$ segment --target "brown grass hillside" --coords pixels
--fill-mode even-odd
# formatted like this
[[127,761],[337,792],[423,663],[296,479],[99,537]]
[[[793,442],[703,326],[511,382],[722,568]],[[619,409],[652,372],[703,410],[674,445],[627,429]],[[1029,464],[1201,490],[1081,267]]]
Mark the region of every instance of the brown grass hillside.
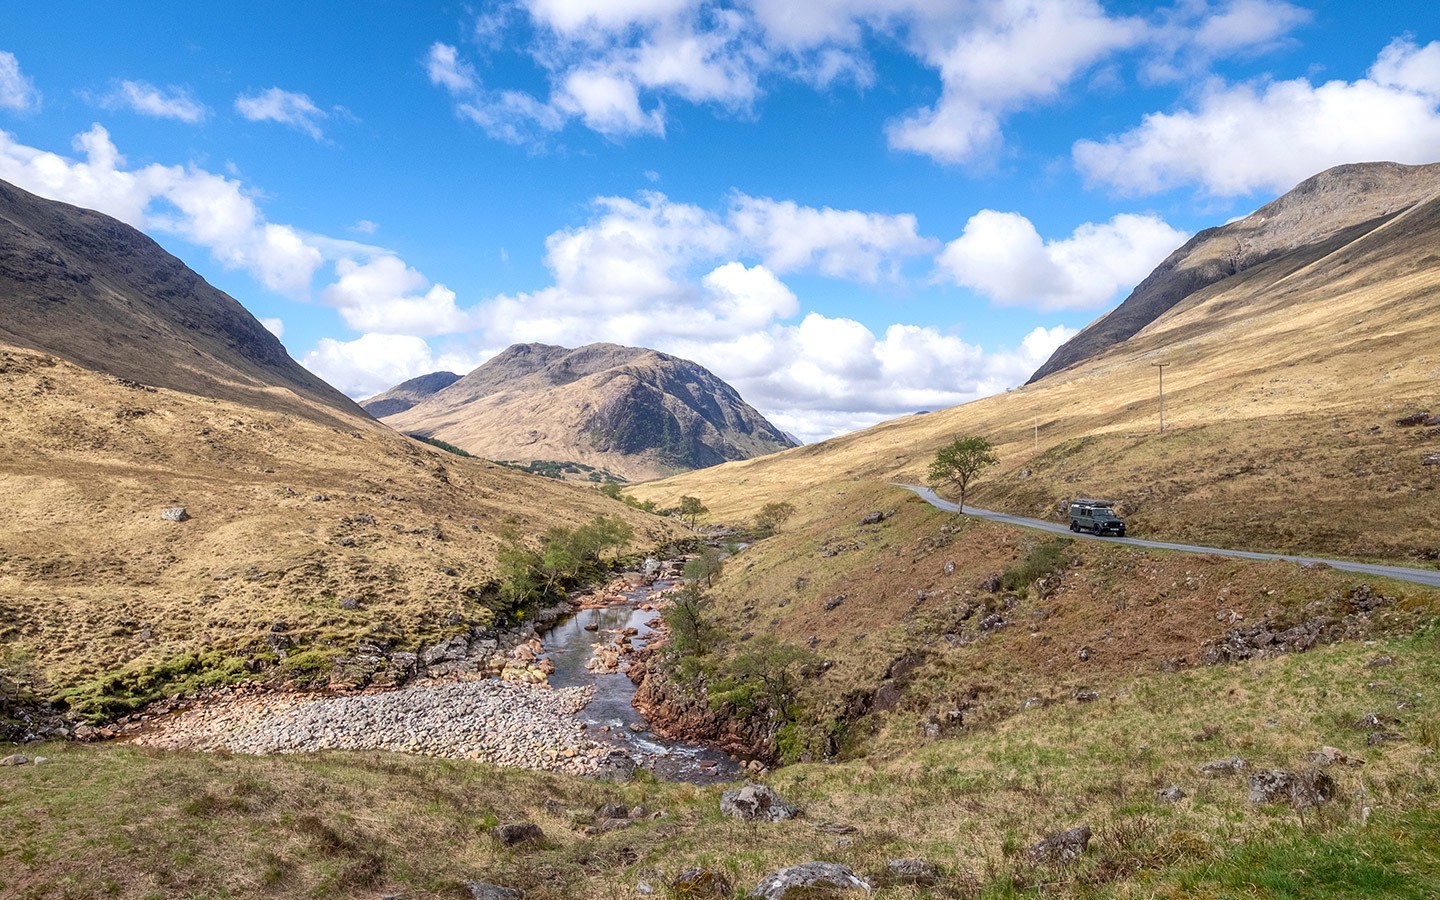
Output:
[[[1186,540],[1217,545],[1415,561],[1440,554],[1440,467],[1425,461],[1440,449],[1440,428],[1396,423],[1414,411],[1440,412],[1436,383],[1440,370],[1440,200],[1432,200],[1333,250],[1303,249],[1266,262],[1195,294],[1130,339],[1094,359],[1035,384],[944,411],[904,418],[818,444],[635,487],[633,494],[667,504],[686,494],[701,497],[717,520],[740,520],[775,498],[822,497],[837,481],[921,481],[936,449],[959,435],[981,434],[997,444],[1002,464],[982,477],[970,498],[978,505],[1028,515],[1053,516],[1058,504],[1075,495],[1101,495],[1118,500],[1135,536]],[[1165,370],[1166,432],[1159,433],[1155,361],[1170,363]]]
[[[361,638],[410,646],[487,617],[478,590],[492,578],[499,531],[507,526],[532,537],[555,525],[575,526],[602,514],[622,517],[634,527],[639,545],[673,538],[672,525],[586,491],[442,452],[400,436],[360,414],[330,425],[281,409],[266,409],[145,386],[68,364],[46,354],[0,347],[0,650],[9,666],[29,671],[51,690],[69,687],[121,669],[155,666],[184,652],[247,656],[263,651],[272,626],[283,621],[296,647],[352,649]],[[162,509],[184,505],[191,519],[180,523],[161,520]],[[358,599],[358,610],[342,609],[340,600]],[[308,402],[287,393],[289,404]]]

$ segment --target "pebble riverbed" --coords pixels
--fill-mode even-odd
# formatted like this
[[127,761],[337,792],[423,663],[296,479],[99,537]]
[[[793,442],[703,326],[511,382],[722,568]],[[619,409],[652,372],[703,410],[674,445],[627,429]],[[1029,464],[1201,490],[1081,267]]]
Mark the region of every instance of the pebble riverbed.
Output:
[[586,738],[585,729],[573,716],[592,699],[592,687],[552,689],[489,679],[472,681],[423,682],[395,691],[339,696],[270,696],[238,698],[208,704],[168,717],[133,739],[136,744],[160,748],[257,754],[310,752],[324,750],[385,750],[448,758],[482,760],[500,765],[592,775],[613,749]]

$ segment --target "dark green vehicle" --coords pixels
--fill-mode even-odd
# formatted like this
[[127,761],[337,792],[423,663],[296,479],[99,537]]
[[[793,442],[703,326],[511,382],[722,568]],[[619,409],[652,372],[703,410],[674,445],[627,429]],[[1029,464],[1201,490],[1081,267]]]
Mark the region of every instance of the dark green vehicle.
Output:
[[1125,537],[1126,525],[1123,519],[1115,515],[1112,501],[1083,498],[1077,498],[1070,504],[1069,517],[1069,527],[1072,532],[1088,531],[1098,535],[1110,534],[1121,537]]

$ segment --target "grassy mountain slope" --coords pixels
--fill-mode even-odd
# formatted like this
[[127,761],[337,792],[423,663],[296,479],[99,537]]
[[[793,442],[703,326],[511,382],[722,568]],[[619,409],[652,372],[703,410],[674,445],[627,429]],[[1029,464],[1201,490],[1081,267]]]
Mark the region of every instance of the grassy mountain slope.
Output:
[[234,299],[215,288],[136,229],[100,213],[41,198],[0,181],[0,342],[52,355],[86,368],[157,386],[331,422],[363,415],[349,399],[292,360],[278,340]]
[[[721,520],[746,517],[770,499],[818,491],[834,480],[922,480],[935,450],[958,435],[980,434],[997,443],[1002,462],[973,488],[972,503],[1022,514],[1054,517],[1060,503],[1075,495],[1112,496],[1132,522],[1131,534],[1231,546],[1414,561],[1440,553],[1440,468],[1426,462],[1440,447],[1440,430],[1396,422],[1417,411],[1440,412],[1434,385],[1440,370],[1440,309],[1433,300],[1440,289],[1440,200],[1430,200],[1339,246],[1306,247],[1261,263],[1196,293],[1132,337],[1059,376],[952,409],[900,419],[826,442],[636,487],[634,494],[667,503],[685,494],[699,496]],[[1156,362],[1165,362],[1166,432],[1159,433]]]
[[649,478],[773,452],[794,444],[718,378],[697,364],[654,351],[608,344],[592,344],[574,350],[542,344],[516,344],[455,383],[409,409],[385,418],[399,431],[439,438],[485,458],[516,461],[549,460],[581,463],[632,479]]
[[[425,447],[358,415],[334,426],[301,416],[136,384],[11,347],[0,351],[0,543],[0,644],[54,691],[102,679],[110,672],[158,667],[185,654],[215,654],[217,660],[267,656],[266,638],[278,621],[297,648],[352,650],[361,638],[413,646],[490,616],[480,590],[492,577],[502,527],[532,536],[556,525],[576,526],[600,514],[622,516],[635,528],[641,544],[672,537],[671,525],[587,492]],[[184,505],[191,520],[177,523],[161,519],[162,509]],[[359,600],[358,610],[340,607],[346,596]]]
[[1395,215],[1440,193],[1440,165],[1408,166],[1391,163],[1342,164],[1306,180],[1290,192],[1240,220],[1201,232],[1172,254],[1119,305],[1059,348],[1029,379],[1033,383],[1087,359],[1132,336],[1192,294],[1267,261],[1302,250],[1325,252],[1342,246],[1385,223]]

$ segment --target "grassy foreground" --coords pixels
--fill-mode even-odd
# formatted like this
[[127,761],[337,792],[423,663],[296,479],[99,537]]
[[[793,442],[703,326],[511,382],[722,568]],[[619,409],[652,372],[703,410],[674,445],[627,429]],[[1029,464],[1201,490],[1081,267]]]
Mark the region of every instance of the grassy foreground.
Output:
[[[459,897],[466,881],[481,880],[521,887],[529,898],[631,898],[642,880],[658,888],[688,864],[711,866],[746,888],[774,868],[819,858],[873,873],[893,857],[924,856],[946,872],[939,886],[883,888],[883,897],[982,897],[1030,894],[1187,897],[1434,896],[1440,885],[1437,751],[1440,747],[1440,650],[1434,629],[1401,640],[1339,644],[1275,660],[1116,680],[1095,704],[1057,703],[952,738],[914,741],[915,749],[836,764],[795,765],[779,770],[770,782],[805,811],[799,820],[770,825],[740,824],[718,816],[718,790],[643,781],[625,786],[384,753],[253,758],[155,752],[126,746],[49,746],[30,751],[52,756],[47,765],[0,769],[0,897],[91,897]],[[1341,791],[1333,804],[1305,813],[1248,804],[1244,779],[1206,779],[1195,771],[1205,760],[1237,753],[1259,768],[1299,766],[1305,753],[1326,743],[1366,761],[1358,768],[1331,767]],[[1096,835],[1083,860],[1065,869],[1037,869],[1023,860],[1023,848],[1052,830],[1088,822]],[[645,805],[662,815],[622,831],[585,835],[599,805],[612,802]],[[499,822],[537,821],[548,836],[544,848],[501,849],[486,833]],[[1394,718],[1407,740],[1370,746],[1351,723],[1370,711]],[[1190,796],[1173,806],[1160,804],[1154,792],[1175,783]],[[823,821],[854,826],[851,836],[816,830]],[[1379,653],[1396,660],[1379,674],[1364,664]]]

